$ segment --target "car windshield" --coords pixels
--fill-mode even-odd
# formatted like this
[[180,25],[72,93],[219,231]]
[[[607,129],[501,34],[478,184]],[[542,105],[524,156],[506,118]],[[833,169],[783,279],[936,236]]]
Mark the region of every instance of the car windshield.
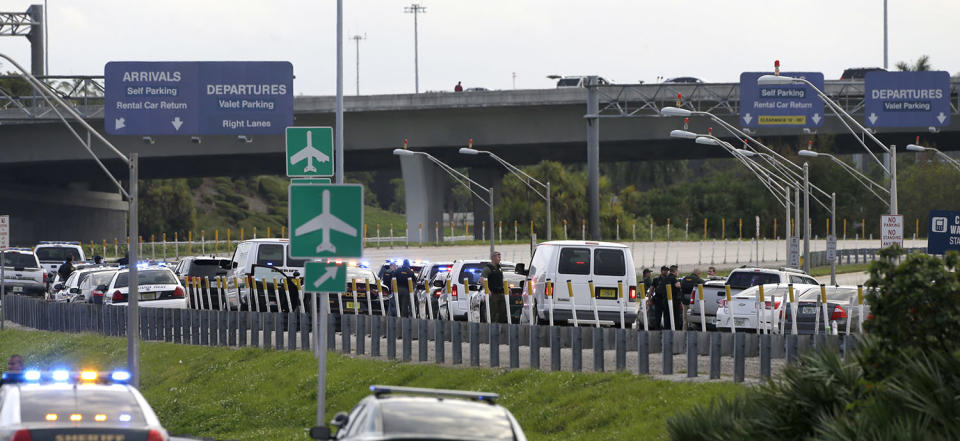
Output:
[[283,266],[284,262],[284,256],[283,245],[279,244],[262,244],[258,247],[257,254],[257,258],[256,265],[273,266]]
[[[20,410],[23,423],[46,422],[53,415],[60,421],[71,419],[71,424],[107,424],[128,423],[132,425],[145,425],[145,419],[136,399],[132,393],[125,389],[103,390],[86,389],[82,386],[77,387],[49,389],[21,390]],[[72,420],[73,415],[80,415],[79,422]],[[104,421],[97,421],[97,415],[103,415]]]
[[452,267],[452,264],[443,264],[439,265],[432,265],[426,278],[428,280],[433,280],[437,273],[442,272],[449,272]]
[[38,247],[35,252],[39,260],[45,262],[64,262],[69,257],[73,257],[75,263],[81,260],[79,252],[75,247]]
[[33,254],[13,252],[4,252],[4,267],[23,268],[37,268],[37,260]]
[[391,402],[384,399],[382,406],[383,432],[390,435],[397,434],[413,434],[425,438],[444,438],[461,439],[467,433],[471,439],[498,440],[514,440],[515,436],[510,422],[505,412],[500,408],[483,403],[463,402],[452,400],[429,400],[417,401],[407,400]]
[[468,279],[468,284],[479,284],[480,279],[486,262],[481,263],[464,263],[458,276],[457,282],[462,283],[464,279]]
[[[856,288],[838,287],[826,287],[826,295],[828,302],[842,302],[855,301],[857,293]],[[811,287],[802,293],[799,297],[799,301],[815,301],[820,298],[821,292],[819,287]]]
[[[176,284],[178,283],[176,278],[172,272],[168,270],[142,270],[138,272],[138,286],[165,284]],[[114,287],[117,288],[123,288],[128,286],[128,272],[124,272],[117,275],[117,280]]]
[[736,289],[743,289],[762,284],[775,284],[781,281],[778,273],[770,273],[746,271],[739,271],[731,274],[725,283]]
[[116,271],[107,270],[107,271],[92,272],[89,279],[89,285],[95,288],[95,287],[108,284],[111,278],[112,278]]

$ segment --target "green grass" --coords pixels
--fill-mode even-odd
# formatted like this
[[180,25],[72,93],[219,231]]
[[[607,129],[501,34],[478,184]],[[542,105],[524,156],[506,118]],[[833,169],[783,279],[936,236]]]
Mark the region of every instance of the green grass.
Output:
[[[625,373],[548,373],[530,370],[502,370],[475,368],[451,368],[422,364],[405,364],[344,357],[331,353],[328,360],[326,421],[338,411],[348,411],[369,392],[367,387],[374,383],[426,387],[492,391],[501,394],[500,403],[512,411],[531,440],[667,440],[665,418],[720,397],[732,397],[744,392],[744,386],[728,383],[687,383],[658,381]],[[249,349],[216,348],[141,342],[142,391],[170,433],[237,440],[305,440],[315,418],[316,363],[310,353]],[[125,365],[125,339],[34,331],[8,330],[0,333],[1,356],[16,353],[24,355],[28,365],[44,368],[59,364],[106,369]]]

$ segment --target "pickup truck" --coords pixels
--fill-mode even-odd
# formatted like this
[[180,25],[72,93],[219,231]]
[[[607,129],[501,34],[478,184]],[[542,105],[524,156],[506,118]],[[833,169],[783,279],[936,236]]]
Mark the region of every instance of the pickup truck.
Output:
[[47,276],[36,256],[31,249],[21,248],[11,248],[3,252],[4,272],[2,283],[7,294],[42,296],[45,294]]
[[701,321],[700,308],[705,307],[704,314],[708,330],[716,330],[716,316],[719,303],[726,298],[726,286],[730,287],[732,297],[747,288],[761,284],[820,284],[814,278],[800,270],[789,268],[781,268],[777,269],[750,267],[741,267],[733,270],[725,280],[710,280],[703,284],[704,300],[702,304],[698,299],[698,294],[695,292],[691,299],[687,312],[687,318],[686,322],[689,329],[701,329]]

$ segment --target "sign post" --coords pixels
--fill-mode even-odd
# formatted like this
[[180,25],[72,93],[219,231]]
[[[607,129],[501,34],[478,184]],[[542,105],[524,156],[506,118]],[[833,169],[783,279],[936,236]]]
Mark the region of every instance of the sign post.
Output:
[[901,247],[903,246],[903,215],[881,215],[881,249],[895,244]]
[[788,266],[795,268],[800,268],[800,243],[799,237],[795,236],[791,236],[789,243]]
[[927,250],[928,254],[942,255],[951,250],[960,251],[960,211],[932,210],[929,215],[929,220],[928,241]]
[[3,330],[5,326],[5,315],[6,311],[5,304],[5,275],[4,271],[5,263],[5,252],[7,248],[9,248],[9,215],[0,215],[0,330]]
[[[761,127],[776,127],[813,128],[822,126],[824,119],[824,104],[815,91],[804,83],[776,85],[759,85],[757,81],[760,76],[771,74],[771,72],[742,72],[740,78],[740,123],[742,127],[754,128]],[[821,72],[785,72],[781,75],[798,78],[804,78],[823,91],[824,77]]]
[[864,82],[864,116],[866,125],[870,127],[937,127],[949,125],[951,112],[950,99],[950,74],[944,71],[898,72],[878,72],[867,72]]

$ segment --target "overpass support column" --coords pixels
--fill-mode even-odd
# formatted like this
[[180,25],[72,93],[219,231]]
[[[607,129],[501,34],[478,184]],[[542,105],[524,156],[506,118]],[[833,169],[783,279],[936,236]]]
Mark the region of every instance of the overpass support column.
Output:
[[11,244],[18,246],[31,246],[42,240],[100,241],[117,237],[126,237],[128,204],[116,193],[92,191],[59,187],[25,186],[4,184],[0,191],[0,213],[11,215]]
[[586,124],[588,187],[590,234],[592,240],[601,240],[599,192],[599,104],[597,92],[598,76],[588,76],[586,84],[587,90],[587,111],[585,116]]
[[[446,173],[427,158],[422,155],[400,157],[402,177],[404,184],[404,193],[406,217],[409,227],[408,238],[410,243],[417,243],[420,239],[418,225],[423,224],[423,242],[428,243],[443,239],[443,216],[444,198],[446,190],[450,186]],[[436,223],[440,224],[438,238],[435,229]]]

